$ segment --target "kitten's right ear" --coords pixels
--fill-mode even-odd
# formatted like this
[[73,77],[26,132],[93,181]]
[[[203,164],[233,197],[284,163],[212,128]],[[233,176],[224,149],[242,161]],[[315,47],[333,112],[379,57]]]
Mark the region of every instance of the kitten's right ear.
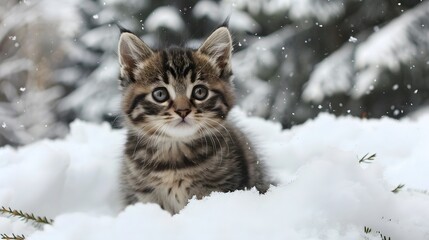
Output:
[[122,31],[119,42],[118,47],[119,62],[121,66],[121,78],[127,78],[131,81],[133,81],[132,70],[136,67],[139,62],[143,61],[151,56],[153,52],[149,46],[145,43],[138,37],[132,33],[127,31]]
[[209,36],[198,50],[199,52],[204,54],[208,56],[211,61],[215,64],[220,73],[223,73],[224,75],[229,77],[231,74],[231,56],[233,47],[232,46],[232,39],[229,31],[226,26],[222,26],[217,29]]

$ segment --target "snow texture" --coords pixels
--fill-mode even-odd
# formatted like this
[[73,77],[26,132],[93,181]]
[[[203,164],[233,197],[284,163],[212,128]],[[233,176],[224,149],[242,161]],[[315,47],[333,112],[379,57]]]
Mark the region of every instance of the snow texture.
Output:
[[269,110],[265,104],[253,104],[256,103],[266,103],[273,91],[273,87],[259,76],[262,73],[272,73],[277,65],[277,54],[282,54],[279,50],[286,40],[291,38],[295,32],[295,30],[290,28],[283,28],[272,35],[264,38],[259,38],[249,45],[249,47],[237,53],[232,56],[232,64],[234,72],[234,82],[236,85],[239,92],[240,100],[240,105],[246,112],[254,114],[258,116],[268,116],[270,108]]
[[427,39],[429,34],[429,22],[427,18],[429,11],[429,2],[423,2],[394,20],[390,23],[373,34],[363,43],[356,48],[356,68],[361,72],[357,76],[356,83],[351,95],[357,98],[366,93],[371,85],[373,85],[380,72],[387,68],[392,71],[398,71],[401,64],[407,64],[412,60],[421,57],[426,58],[429,48]]
[[353,85],[352,81],[354,72],[352,63],[353,59],[353,55],[355,47],[350,43],[344,45],[339,49],[316,65],[314,70],[311,74],[302,95],[303,100],[307,101],[311,101],[319,103],[323,100],[325,96],[329,97],[337,93],[349,92]]
[[325,24],[330,22],[335,19],[337,19],[344,15],[347,3],[354,0],[333,0],[329,1],[323,0],[272,0],[268,1],[264,0],[223,0],[223,2],[231,4],[235,7],[241,9],[248,9],[248,11],[254,15],[262,13],[270,15],[287,13],[292,20],[299,21],[310,19],[314,19],[319,22]]
[[216,3],[212,1],[205,0],[197,2],[193,10],[193,14],[197,19],[201,19],[205,17],[209,19],[214,22],[221,23],[229,16],[230,20],[228,26],[231,30],[254,32],[260,29],[259,25],[249,14],[234,7],[233,3],[224,2]]
[[[320,102],[326,97],[331,96],[336,93],[345,93],[356,99],[361,97],[380,85],[383,80],[379,78],[380,74],[387,70],[394,72],[398,72],[402,65],[410,65],[411,70],[413,61],[419,62],[422,61],[427,62],[427,55],[429,52],[429,47],[427,39],[429,35],[429,22],[427,19],[429,12],[429,2],[424,2],[403,14],[372,34],[366,40],[361,43],[357,38],[351,36],[348,43],[343,46],[316,66],[303,93],[303,99],[307,101]],[[349,45],[354,43],[356,47]]]
[[179,10],[174,7],[168,6],[164,6],[158,8],[151,13],[146,20],[144,24],[146,27],[148,31],[155,31],[159,28],[163,27],[177,32],[183,31],[185,27],[185,24],[180,16],[178,11]]
[[[332,115],[322,114],[315,119],[289,130],[282,130],[279,124],[257,118],[250,118],[235,108],[230,115],[244,131],[249,133],[279,184],[264,195],[259,195],[255,189],[228,193],[213,193],[201,200],[194,199],[177,215],[171,216],[154,204],[136,204],[121,211],[118,194],[118,176],[122,146],[125,139],[124,130],[113,130],[106,124],[98,125],[77,121],[72,124],[70,133],[64,140],[43,140],[18,149],[4,147],[0,149],[0,204],[54,218],[54,226],[47,226],[41,231],[13,218],[0,217],[0,233],[25,233],[30,240],[65,239],[201,239],[380,239],[380,233],[392,239],[408,239],[421,240],[429,238],[429,197],[425,190],[429,189],[427,150],[429,143],[429,113],[422,114],[414,120],[404,119],[398,121],[386,118],[379,120],[365,120],[349,117],[336,118]],[[357,162],[365,153],[378,153],[372,164]],[[396,194],[390,191],[402,183],[407,186]],[[371,228],[373,232],[364,234],[364,226]]]

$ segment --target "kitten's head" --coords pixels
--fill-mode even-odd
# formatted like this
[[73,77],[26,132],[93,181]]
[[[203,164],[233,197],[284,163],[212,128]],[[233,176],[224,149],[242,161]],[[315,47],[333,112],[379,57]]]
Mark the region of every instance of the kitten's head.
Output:
[[230,34],[226,27],[220,27],[211,34],[198,50],[183,48],[171,48],[157,51],[153,50],[135,35],[129,32],[123,32],[120,38],[118,50],[121,69],[121,85],[123,89],[122,107],[128,127],[137,132],[149,136],[164,136],[174,138],[183,138],[190,139],[209,132],[223,122],[234,103],[234,95],[231,80],[231,62],[232,42]]

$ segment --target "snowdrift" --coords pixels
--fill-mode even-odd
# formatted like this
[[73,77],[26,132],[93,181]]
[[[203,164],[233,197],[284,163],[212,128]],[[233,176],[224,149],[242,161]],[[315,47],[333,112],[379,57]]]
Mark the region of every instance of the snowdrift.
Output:
[[[17,149],[6,147],[0,148],[0,204],[55,219],[55,223],[40,230],[12,217],[0,216],[0,233],[26,234],[27,239],[49,239],[265,239],[381,239],[383,235],[393,240],[402,239],[424,240],[429,238],[429,173],[428,149],[429,143],[429,113],[413,120],[405,119],[398,121],[390,119],[365,120],[349,117],[336,117],[323,113],[314,120],[288,130],[282,130],[279,124],[257,118],[247,117],[239,109],[234,109],[231,115],[245,131],[249,133],[274,176],[281,183],[264,195],[259,195],[255,189],[228,193],[214,193],[201,200],[194,199],[177,215],[171,216],[154,204],[138,204],[121,209],[118,191],[118,171],[125,131],[113,130],[106,124],[99,125],[77,121],[71,124],[70,134],[63,140],[45,140]],[[358,163],[366,153],[377,154],[374,160]],[[406,184],[398,193],[391,192],[400,184]],[[370,228],[371,232],[365,234],[364,227]]]

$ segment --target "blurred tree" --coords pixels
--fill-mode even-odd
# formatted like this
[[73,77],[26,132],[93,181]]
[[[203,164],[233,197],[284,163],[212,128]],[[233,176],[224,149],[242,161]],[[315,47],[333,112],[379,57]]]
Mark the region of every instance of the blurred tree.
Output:
[[[405,2],[382,0],[375,1],[367,0],[349,0],[327,1],[321,0],[259,1],[241,0],[237,7],[251,13],[261,26],[265,37],[251,40],[248,47],[236,55],[247,68],[243,75],[245,79],[254,77],[261,82],[269,82],[269,88],[267,96],[259,94],[260,88],[247,87],[249,91],[254,93],[255,103],[265,103],[267,107],[249,104],[250,93],[243,104],[248,110],[258,115],[281,121],[285,128],[303,122],[321,112],[330,112],[338,115],[347,114],[362,117],[377,117],[386,116],[398,118],[428,103],[428,48],[429,44],[427,19],[429,4],[418,0]],[[268,29],[281,29],[271,33]]]
[[64,22],[73,15],[72,7],[62,4],[61,9],[54,11],[48,11],[44,4],[51,3],[51,8],[59,7],[53,0],[44,0],[37,4],[33,4],[27,1],[7,0],[0,2],[0,53],[0,145],[7,144],[16,145],[29,143],[37,139],[45,137],[55,137],[67,132],[67,123],[62,122],[55,110],[59,100],[64,93],[64,89],[54,83],[53,73],[61,64],[66,54],[62,46],[68,36],[66,31],[59,31],[63,26],[55,21],[60,15]]
[[[119,68],[117,58],[118,23],[139,35],[153,48],[161,48],[173,44],[196,48],[207,35],[227,17],[231,15],[230,28],[233,33],[235,52],[233,63],[239,103],[248,113],[279,121],[286,127],[301,123],[321,112],[330,112],[338,115],[347,114],[362,117],[374,117],[387,116],[398,118],[427,105],[429,87],[428,24],[429,3],[421,0],[400,1],[396,0],[241,0],[182,0],[174,1],[160,0],[71,0],[66,3],[58,3],[53,0],[42,0],[34,4],[27,1],[7,0],[0,3],[0,23],[7,27],[0,29],[0,85],[0,124],[8,126],[0,129],[0,144],[8,143],[23,144],[38,138],[60,136],[69,122],[76,118],[94,121],[108,120],[117,127],[119,109],[120,93],[117,80]],[[23,107],[19,106],[24,100],[28,103]],[[78,10],[79,14],[69,14]]]

